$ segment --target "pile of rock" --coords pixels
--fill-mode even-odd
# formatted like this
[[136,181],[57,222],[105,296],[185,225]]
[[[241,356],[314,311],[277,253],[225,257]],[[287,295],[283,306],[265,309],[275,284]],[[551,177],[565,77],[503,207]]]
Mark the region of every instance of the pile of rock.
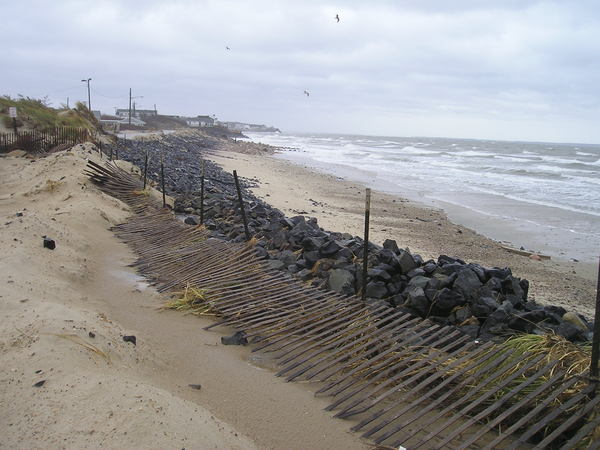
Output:
[[[385,303],[442,324],[455,326],[474,338],[500,340],[517,332],[536,333],[555,332],[572,341],[585,341],[591,339],[591,326],[583,317],[556,306],[542,306],[528,299],[529,281],[513,276],[509,268],[488,268],[443,255],[436,260],[425,261],[420,256],[398,246],[394,240],[386,240],[382,247],[369,242],[369,254],[366,295],[370,303]],[[259,257],[264,258],[271,268],[289,272],[302,281],[346,295],[362,294],[362,262],[364,243],[361,238],[344,233],[326,231],[319,227],[316,219],[302,216],[288,218],[283,213],[245,191],[244,199],[250,233],[258,239],[256,250]],[[160,144],[172,149],[165,161],[169,191],[177,195],[175,211],[189,215],[186,223],[195,224],[200,211],[200,199],[198,195],[200,154],[206,150],[205,143],[168,136]],[[206,167],[207,179],[205,186],[204,223],[214,236],[233,241],[243,241],[245,237],[232,176],[210,162]],[[143,156],[147,143],[130,143],[127,151],[120,150],[120,156],[137,164],[143,163]],[[157,177],[158,173],[152,170],[152,176]],[[252,184],[245,179],[245,187]],[[153,152],[158,150],[155,142]]]

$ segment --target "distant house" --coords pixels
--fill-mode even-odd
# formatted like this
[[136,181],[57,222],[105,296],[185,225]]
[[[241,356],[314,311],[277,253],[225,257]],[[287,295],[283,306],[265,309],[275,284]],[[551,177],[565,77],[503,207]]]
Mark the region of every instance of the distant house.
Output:
[[208,116],[198,116],[197,118],[199,122],[199,126],[202,127],[211,127],[215,125],[215,121],[212,117]]
[[[132,109],[131,112],[131,116],[141,118],[145,116],[156,116],[158,115],[156,110],[148,110]],[[130,109],[127,108],[123,109],[117,109],[116,111],[116,115],[120,117],[129,117],[129,110]]]
[[191,118],[186,118],[186,124],[190,127],[211,127],[215,125],[215,121],[212,117],[208,116],[199,116]]

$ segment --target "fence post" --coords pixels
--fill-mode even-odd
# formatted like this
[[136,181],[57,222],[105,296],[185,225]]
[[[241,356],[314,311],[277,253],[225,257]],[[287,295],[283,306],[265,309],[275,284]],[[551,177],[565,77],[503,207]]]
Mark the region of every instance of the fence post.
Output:
[[246,240],[248,241],[251,239],[249,231],[243,202],[239,181],[236,170],[233,170],[234,179],[236,187],[242,218],[245,232]]
[[146,149],[145,156],[144,168],[143,177],[143,188],[145,191],[146,187],[147,178],[148,160],[148,152]]
[[206,160],[202,159],[201,172],[201,180],[200,201],[200,224],[203,224],[204,220],[204,190],[205,168],[205,161]]
[[591,357],[590,370],[590,378],[592,382],[596,384],[596,388],[599,380],[599,370],[598,363],[600,355],[600,257],[599,260],[596,299],[595,311],[594,326]]
[[161,180],[162,192],[163,204],[163,208],[167,207],[166,206],[166,202],[165,185],[164,170],[163,155],[161,155]]
[[366,188],[365,212],[364,224],[363,263],[362,286],[362,299],[363,303],[366,302],[367,277],[368,269],[368,256],[369,234],[370,207],[371,188]]

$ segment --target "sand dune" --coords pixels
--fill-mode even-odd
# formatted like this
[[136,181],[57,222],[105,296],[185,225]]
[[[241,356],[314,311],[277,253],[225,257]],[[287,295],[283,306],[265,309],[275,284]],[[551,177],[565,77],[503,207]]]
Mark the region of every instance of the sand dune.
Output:
[[[7,157],[0,159],[0,214],[2,218],[0,240],[0,312],[2,319],[0,323],[0,448],[364,448],[358,438],[347,431],[350,423],[333,420],[303,386],[291,386],[248,363],[248,348],[220,348],[220,333],[202,331],[203,320],[157,309],[165,300],[126,266],[135,259],[130,250],[116,239],[108,228],[126,219],[130,213],[126,205],[98,191],[83,174],[86,158],[99,159],[91,143],[39,159]],[[43,235],[52,238],[56,244],[54,251],[43,247]],[[122,335],[136,335],[138,345],[123,341]],[[201,384],[201,390],[192,389],[188,384]]]

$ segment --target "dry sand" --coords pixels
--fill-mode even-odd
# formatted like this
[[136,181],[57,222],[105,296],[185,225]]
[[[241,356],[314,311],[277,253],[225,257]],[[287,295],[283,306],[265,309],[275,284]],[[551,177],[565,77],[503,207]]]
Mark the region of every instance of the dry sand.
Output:
[[[108,228],[126,219],[130,213],[126,205],[98,191],[83,174],[86,158],[98,159],[89,144],[35,160],[13,157],[0,158],[0,285],[0,448],[220,448],[224,449],[261,448],[367,448],[356,435],[348,432],[351,422],[336,420],[322,410],[328,401],[313,398],[311,389],[302,384],[288,384],[273,375],[271,371],[249,363],[249,348],[221,346],[220,333],[201,330],[210,321],[167,311],[156,311],[166,300],[126,266],[136,259],[128,247],[116,239]],[[42,247],[43,234],[57,241],[54,251]],[[136,335],[137,345],[122,341],[122,335]],[[192,389],[188,384],[201,384],[201,390]]]
[[[500,244],[464,227],[456,225],[449,221],[444,212],[416,204],[400,197],[374,192],[372,196],[370,240],[381,245],[386,238],[395,239],[401,248],[409,248],[412,252],[420,254],[426,259],[444,254],[486,266],[510,267],[514,275],[530,280],[530,298],[540,303],[561,305],[593,319],[597,269],[597,265],[567,261],[538,261],[506,251]],[[240,176],[253,179],[259,183],[259,187],[252,190],[256,196],[278,208],[287,215],[305,215],[316,217],[320,226],[325,229],[350,233],[359,236],[363,236],[365,191],[364,186],[330,175],[317,172],[306,167],[297,165],[272,155],[250,155],[237,152],[238,146],[231,144],[229,151],[222,151],[209,155],[211,159],[230,172],[235,168]]]

